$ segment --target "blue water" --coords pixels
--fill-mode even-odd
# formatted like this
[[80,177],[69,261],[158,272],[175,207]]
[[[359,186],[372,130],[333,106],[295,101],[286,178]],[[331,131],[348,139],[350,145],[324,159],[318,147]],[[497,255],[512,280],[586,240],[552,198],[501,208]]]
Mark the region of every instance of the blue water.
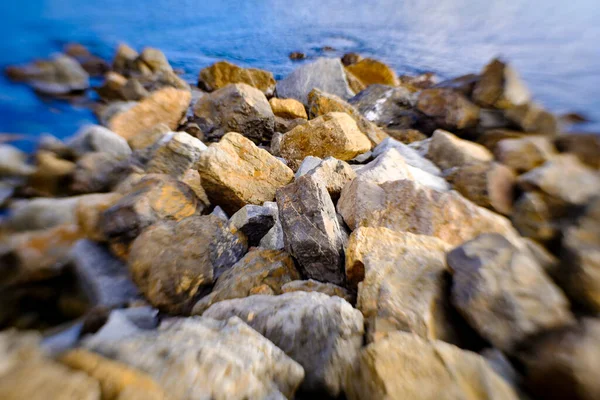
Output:
[[[444,78],[477,71],[494,56],[501,56],[513,63],[532,90],[537,100],[555,112],[579,111],[596,121],[600,121],[600,6],[599,0],[382,0],[327,1],[323,0],[232,0],[228,1],[184,0],[104,0],[94,1],[72,0],[1,0],[0,7],[0,65],[24,62],[59,51],[66,42],[81,42],[103,58],[111,59],[118,42],[125,42],[139,49],[145,46],[158,47],[165,52],[174,67],[183,69],[188,82],[195,82],[198,71],[216,60],[225,59],[242,65],[269,69],[280,79],[298,65],[287,58],[290,51],[301,51],[316,57],[323,46],[332,46],[338,51],[326,54],[336,56],[351,51],[378,58],[392,65],[400,74],[434,71]],[[89,110],[57,102],[43,102],[25,86],[11,84],[3,76],[0,80],[0,132],[38,134],[46,132],[62,137],[72,134],[81,125],[95,119]],[[579,128],[587,130],[600,130],[600,124],[594,121]],[[27,149],[32,143],[20,142]]]

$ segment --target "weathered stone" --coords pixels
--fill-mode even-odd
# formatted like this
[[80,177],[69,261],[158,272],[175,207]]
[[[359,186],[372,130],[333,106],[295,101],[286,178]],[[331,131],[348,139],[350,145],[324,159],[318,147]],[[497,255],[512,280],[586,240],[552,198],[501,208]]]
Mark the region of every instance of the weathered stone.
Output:
[[431,139],[427,156],[430,160],[437,164],[442,169],[446,169],[454,167],[459,167],[471,163],[493,161],[493,155],[484,147],[478,144],[459,138],[448,132],[438,129],[434,133]]
[[547,200],[547,196],[536,192],[526,192],[515,202],[513,212],[511,217],[513,224],[522,236],[527,237],[540,242],[547,242],[556,238],[560,232],[558,224],[553,221],[555,215],[554,208]]
[[199,158],[201,153],[207,149],[207,146],[198,139],[185,132],[175,132],[167,142],[159,146],[154,152],[146,167],[146,172],[151,173],[156,173],[167,174],[177,178],[182,177],[188,169],[195,165]]
[[340,285],[344,283],[343,262],[343,250],[345,239],[345,234],[336,217],[335,208],[324,183],[310,176],[302,176],[293,183],[278,190],[276,195],[280,220],[283,228],[285,248],[293,256],[297,259],[301,270],[305,276],[319,281],[328,282]]
[[278,217],[277,215],[277,209],[255,205],[246,205],[234,214],[229,221],[229,225],[232,232],[240,231],[245,234],[248,239],[249,246],[258,246],[261,240],[264,236],[274,225]]
[[280,134],[285,133],[300,125],[304,124],[308,121],[302,118],[298,118],[290,120],[275,116],[275,122],[274,126],[275,132],[271,139],[271,148],[273,148],[275,139],[277,134],[282,135]]
[[418,98],[417,108],[426,115],[434,119],[439,125],[448,129],[457,129],[459,130],[476,127],[479,117],[479,107],[470,102],[466,97],[459,93],[450,89],[446,89],[433,88],[421,91]]
[[397,150],[404,159],[406,163],[412,167],[420,169],[430,174],[438,176],[442,175],[441,171],[435,164],[424,157],[414,148],[391,138],[388,138],[381,142],[382,143],[373,149],[373,156],[378,157],[389,149],[393,148]]
[[259,90],[243,83],[226,86],[200,98],[194,106],[194,117],[200,128],[209,140],[219,139],[228,132],[238,132],[255,142],[259,143],[270,140],[274,130],[274,114],[264,94]]
[[[356,177],[356,172],[352,169],[350,165],[345,162],[332,157],[327,157],[326,159],[320,160],[316,166],[305,173],[307,175],[325,184],[327,190],[334,202],[336,202],[340,195],[341,191],[346,184]],[[296,175],[297,178],[305,174]]]
[[300,165],[295,173],[295,177],[296,179],[308,173],[318,166],[323,161],[321,158],[312,156],[306,156]]
[[36,164],[36,171],[27,178],[27,185],[42,194],[51,196],[60,194],[66,192],[73,174],[76,168],[75,163],[57,157],[54,153],[48,151],[40,150],[35,154]]
[[158,330],[142,331],[117,339],[105,339],[92,337],[84,341],[84,346],[105,356],[139,369],[149,375],[175,400],[213,398],[217,400],[267,399],[292,398],[304,375],[302,367],[290,358],[281,350],[237,318],[233,318],[226,321],[216,321],[209,318],[184,318],[163,322]]
[[395,71],[385,64],[377,60],[367,58],[361,60],[346,67],[347,70],[359,79],[364,86],[368,86],[372,84],[381,84],[395,86],[399,85],[399,81]]
[[597,156],[600,154],[600,135],[592,133],[573,133],[569,132],[568,134],[560,135],[555,139],[555,144],[559,151],[569,153],[575,154],[579,159],[582,162],[593,168],[600,169],[600,157]]
[[155,48],[147,47],[142,50],[142,52],[139,57],[139,60],[145,63],[150,69],[154,73],[161,71],[172,71],[172,68],[163,52]]
[[358,360],[354,365],[354,372],[348,376],[346,393],[350,400],[356,400],[368,398],[387,400],[415,399],[428,400],[479,399],[500,400],[515,400],[519,398],[510,386],[499,376],[492,369],[484,358],[474,353],[460,349],[450,344],[435,340],[428,341],[410,333],[394,332],[386,338],[371,344],[362,349]]
[[223,319],[238,316],[284,351],[288,355],[304,367],[306,376],[302,386],[304,390],[319,391],[324,390],[334,397],[342,392],[347,373],[355,361],[362,343],[363,321],[362,315],[343,299],[318,293],[295,292],[274,296],[257,295],[239,299],[229,300],[215,304],[203,314],[212,318]]
[[156,143],[167,134],[171,132],[171,130],[166,124],[160,123],[152,127],[137,134],[129,139],[128,142],[133,150],[140,150],[148,148]]
[[478,81],[475,85],[472,96],[475,102],[485,107],[509,108],[526,104],[530,101],[531,95],[527,88],[513,68],[498,59],[493,59],[483,70]]
[[140,234],[132,244],[128,260],[131,273],[135,282],[154,307],[172,313],[188,313],[198,297],[224,272],[237,262],[247,250],[247,240],[241,233],[232,234],[222,220],[215,216],[209,215],[186,218],[178,222],[172,221],[165,221],[157,223]]
[[184,183],[192,189],[198,199],[204,206],[203,210],[207,210],[210,206],[210,202],[206,193],[201,183],[201,179],[200,175],[198,171],[194,169],[189,169],[184,172],[183,177],[180,178],[180,181]]
[[265,202],[262,206],[270,208],[273,213],[275,217],[275,222],[273,226],[265,235],[261,240],[258,246],[265,249],[280,250],[284,249],[283,229],[279,217],[279,213],[277,203],[273,202]]
[[125,158],[131,154],[131,150],[126,140],[122,137],[104,127],[97,125],[86,125],[80,129],[71,139],[67,141],[67,145],[79,156],[91,152],[98,152],[107,153],[116,157]]
[[435,85],[440,79],[432,72],[426,72],[415,76],[403,75],[399,77],[400,84],[407,86],[412,87],[419,89],[426,89]]
[[532,337],[547,330],[557,329],[570,324],[575,320],[569,309],[569,303],[559,288],[555,286],[530,253],[519,250],[500,234],[484,234],[463,244],[447,254],[447,262],[453,276],[452,285],[452,302],[477,332],[499,349],[508,352],[514,351],[516,347]]
[[171,130],[175,130],[190,104],[191,96],[190,92],[169,87],[166,87],[155,92],[134,106],[113,116],[108,123],[108,127],[113,131],[127,140],[131,139],[139,133],[153,127],[157,124],[162,123],[166,124]]
[[139,104],[138,102],[130,101],[113,101],[105,105],[100,103],[94,110],[94,114],[95,113],[99,121],[103,125],[108,126],[111,119],[115,116],[119,114],[127,111],[131,109]]
[[318,292],[330,296],[336,296],[341,298],[352,304],[355,302],[355,295],[348,290],[342,287],[329,283],[325,283],[310,279],[308,280],[296,280],[286,283],[280,287],[283,293],[287,293],[300,291],[305,292]]
[[338,96],[344,99],[348,99],[354,95],[348,84],[344,68],[339,59],[324,58],[320,58],[312,63],[300,66],[284,79],[278,82],[276,87],[277,96],[281,98],[292,98],[301,102],[305,105],[308,105],[308,94],[315,88]]
[[282,285],[301,278],[292,259],[285,251],[275,250],[257,249],[250,252],[219,277],[211,293],[196,303],[192,310],[192,314],[201,314],[208,309],[211,305],[221,301],[238,298],[243,298],[255,294],[259,291],[268,291],[268,294],[276,295],[282,294]]
[[247,204],[261,205],[266,201],[273,201],[276,189],[289,183],[293,178],[293,171],[266,151],[259,148],[248,139],[237,133],[230,132],[223,137],[219,143],[212,144],[206,151],[202,152],[198,164],[198,170],[202,179],[202,184],[213,204],[220,205],[225,211],[231,215]]
[[385,129],[385,131],[389,136],[398,141],[405,144],[409,144],[414,142],[421,141],[427,139],[426,135],[419,131],[414,129]]
[[99,229],[98,224],[102,213],[117,202],[123,196],[119,193],[100,193],[87,196],[76,203],[75,212],[78,225],[82,235],[92,240],[100,242],[107,240]]
[[364,58],[357,53],[345,53],[341,59],[341,60],[345,67],[356,63],[362,60]]
[[270,98],[269,103],[275,116],[277,116],[286,119],[294,119],[299,118],[304,119],[308,119],[306,111],[303,104],[298,101],[294,99],[288,99]]
[[90,53],[90,52],[84,45],[76,43],[69,43],[64,48],[64,53],[69,56],[74,58],[90,76],[99,77],[106,73],[110,68],[109,64],[101,58]]
[[436,84],[433,88],[445,88],[452,89],[461,93],[470,98],[475,85],[480,79],[480,75],[474,74],[467,74],[458,77],[446,80]]
[[77,161],[69,189],[75,193],[85,193],[106,192],[111,190],[127,173],[128,162],[123,160],[108,153],[92,152],[84,155]]
[[490,129],[480,133],[477,138],[477,142],[492,152],[494,152],[497,145],[500,141],[508,139],[519,139],[527,136],[528,134],[523,132],[505,129]]
[[112,65],[112,69],[116,72],[123,75],[128,75],[134,64],[139,55],[136,51],[127,45],[128,44],[121,43],[117,49],[114,57]]
[[513,169],[519,174],[527,172],[543,164],[554,156],[556,152],[551,142],[547,137],[539,136],[529,136],[524,138],[502,140],[497,143],[494,150],[494,155],[497,160]]
[[477,128],[478,133],[482,131],[501,129],[502,130],[506,129],[510,127],[514,127],[514,125],[506,116],[504,110],[485,108],[481,108],[479,115],[479,122]]
[[243,83],[258,89],[268,96],[273,94],[275,87],[275,80],[271,72],[253,68],[246,69],[225,61],[221,61],[201,70],[198,79],[198,86],[206,91],[211,92],[222,88],[230,84],[234,84]]
[[32,174],[35,170],[35,168],[27,163],[27,155],[20,150],[10,145],[0,145],[0,177],[5,176],[26,176]]
[[149,96],[150,94],[138,79],[134,78],[130,78],[120,89],[120,96],[123,100],[130,101],[139,101]]
[[558,123],[555,116],[538,105],[531,103],[527,104],[521,105],[505,110],[505,115],[512,123],[517,125],[522,130],[526,132],[533,132],[548,135],[555,135],[558,131]]
[[381,127],[397,129],[404,129],[409,128],[416,124],[418,116],[413,110],[417,102],[417,95],[409,89],[405,87],[396,87],[384,85],[370,85],[367,89],[363,90],[354,97],[349,100],[349,103],[356,107],[365,118],[370,121]]

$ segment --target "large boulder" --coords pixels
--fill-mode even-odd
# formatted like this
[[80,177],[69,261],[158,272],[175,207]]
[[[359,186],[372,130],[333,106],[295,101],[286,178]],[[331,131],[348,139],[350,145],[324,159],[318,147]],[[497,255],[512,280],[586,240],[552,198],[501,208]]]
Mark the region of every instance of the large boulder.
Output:
[[205,68],[200,71],[198,79],[198,86],[206,91],[211,92],[225,87],[230,84],[234,84],[243,83],[258,89],[268,96],[273,94],[275,87],[275,80],[272,73],[267,71],[253,68],[246,69],[225,61],[219,61],[210,66]]
[[413,127],[416,124],[419,117],[417,113],[413,110],[417,102],[417,95],[409,89],[405,87],[396,87],[385,85],[371,85],[349,100],[349,103],[355,107],[366,119],[381,127],[395,129],[404,129]]
[[363,316],[344,300],[338,297],[332,297],[319,293],[294,292],[275,296],[258,295],[221,302],[214,305],[205,312],[204,316],[219,319],[227,319],[233,316],[237,316],[245,321],[304,367],[306,376],[301,388],[312,391],[324,391],[335,397],[342,392],[349,369],[356,363],[359,350],[362,344],[363,328]]
[[374,84],[379,84],[395,86],[399,85],[399,81],[395,71],[385,64],[377,60],[369,58],[365,58],[346,67],[347,71],[354,75],[365,87]]
[[441,127],[452,130],[462,130],[475,127],[479,119],[479,108],[468,100],[465,96],[453,90],[449,89],[432,88],[421,91],[418,98],[417,109],[435,121]]
[[131,154],[131,150],[126,140],[110,130],[104,127],[97,125],[86,125],[78,130],[76,134],[65,143],[79,156],[91,152],[98,152],[107,153],[116,157],[125,158]]
[[508,166],[520,174],[527,172],[543,164],[554,156],[556,151],[549,138],[542,136],[532,136],[534,135],[516,139],[508,139],[499,141],[494,148],[494,156],[499,162]]
[[457,167],[476,162],[485,162],[493,160],[493,155],[484,147],[480,145],[457,137],[449,132],[438,129],[434,133],[429,144],[429,148],[427,153],[427,157],[442,169]]
[[495,59],[485,66],[473,90],[472,97],[475,102],[485,107],[492,107],[505,109],[526,104],[530,101],[531,95],[524,83],[523,83],[514,69],[499,59]]

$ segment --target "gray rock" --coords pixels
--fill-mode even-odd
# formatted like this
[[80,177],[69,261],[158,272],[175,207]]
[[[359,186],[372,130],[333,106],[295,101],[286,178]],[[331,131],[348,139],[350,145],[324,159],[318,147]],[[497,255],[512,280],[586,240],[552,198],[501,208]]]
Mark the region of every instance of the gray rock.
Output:
[[322,159],[318,157],[312,156],[307,156],[302,162],[295,174],[296,179],[303,175],[307,174],[309,172],[319,165],[322,161]]
[[129,156],[131,154],[131,150],[126,140],[110,130],[104,127],[97,125],[86,125],[80,129],[72,138],[67,141],[67,145],[74,150],[78,156],[91,152],[98,152],[107,153],[114,156],[122,158]]
[[417,96],[406,88],[378,84],[368,85],[368,87],[349,100],[349,103],[356,107],[365,118],[379,126],[394,129],[401,129],[410,128],[416,122],[417,114],[412,110],[416,104]]
[[324,184],[332,199],[335,203],[339,199],[340,193],[345,185],[356,177],[356,173],[349,164],[334,157],[328,157],[319,162],[314,168],[306,172],[306,175],[310,176]]
[[285,248],[284,240],[283,229],[280,221],[278,217],[274,225],[261,240],[259,244],[259,247],[267,249],[279,250]]
[[274,225],[277,218],[277,210],[267,207],[249,204],[243,207],[232,216],[229,223],[232,232],[242,231],[247,237],[249,246],[258,246],[261,240]]
[[69,224],[76,223],[75,209],[79,200],[85,199],[87,195],[62,198],[36,198],[29,200],[22,200],[11,203],[9,216],[7,220],[7,224],[9,228],[16,231],[35,230],[48,228],[63,224]]
[[426,159],[418,153],[415,149],[392,138],[387,138],[373,149],[373,156],[377,157],[390,148],[395,148],[405,160],[407,164],[425,171],[433,175],[441,176],[441,171],[434,163]]
[[27,154],[16,148],[10,145],[0,145],[0,177],[7,176],[26,176],[32,174],[36,169],[32,166],[27,164]]
[[177,132],[165,137],[166,141],[159,140],[160,144],[153,154],[147,165],[146,172],[151,173],[161,173],[168,174],[175,177],[182,177],[187,170],[193,167],[198,160],[201,153],[208,148],[203,142],[185,132]]
[[99,120],[101,124],[107,126],[112,118],[116,115],[126,111],[132,108],[138,104],[138,102],[132,101],[114,101],[105,106],[98,109],[97,114]]
[[326,391],[333,396],[339,395],[343,388],[348,371],[355,364],[363,339],[363,318],[360,312],[339,297],[331,297],[321,293],[292,292],[276,296],[257,295],[241,299],[229,300],[215,304],[205,312],[204,316],[225,320],[233,316],[238,316],[284,351],[288,355],[304,367],[307,376],[302,386],[305,390]]
[[228,215],[223,210],[220,206],[216,206],[211,213],[211,215],[214,215],[218,217],[224,221],[227,222],[229,219]]

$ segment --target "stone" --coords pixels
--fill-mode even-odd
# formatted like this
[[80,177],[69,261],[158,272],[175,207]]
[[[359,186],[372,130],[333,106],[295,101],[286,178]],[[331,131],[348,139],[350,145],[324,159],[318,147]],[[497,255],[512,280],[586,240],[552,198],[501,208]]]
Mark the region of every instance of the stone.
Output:
[[166,221],[158,222],[141,233],[132,243],[128,261],[130,271],[134,281],[153,306],[161,310],[172,313],[189,313],[196,300],[208,289],[219,276],[235,264],[247,251],[247,239],[240,233],[231,233],[224,221],[213,215],[203,216],[189,217],[179,221]]
[[70,186],[70,190],[75,193],[86,193],[105,192],[109,191],[120,182],[127,173],[127,167],[131,165],[127,160],[123,160],[108,153],[94,152],[86,154],[79,158],[75,166]]
[[298,126],[283,136],[280,146],[280,154],[288,163],[293,170],[297,170],[305,156],[314,156],[322,158],[331,156],[343,161],[350,160],[359,154],[369,151],[371,147],[369,139],[359,130],[355,121],[346,113],[332,112],[314,119],[303,125]]
[[419,89],[426,89],[432,87],[438,83],[439,79],[433,72],[426,72],[415,76],[403,75],[399,77],[400,84],[412,87]]
[[420,141],[427,139],[427,136],[421,132],[415,129],[385,129],[385,132],[392,138],[402,143],[407,144]]
[[268,96],[273,94],[275,87],[275,80],[272,73],[270,72],[254,68],[250,68],[246,69],[225,61],[221,61],[201,70],[198,79],[198,86],[204,90],[211,92],[225,87],[231,84],[243,83],[258,89]]
[[399,152],[409,166],[422,170],[432,175],[441,176],[442,174],[441,170],[432,162],[421,155],[415,149],[404,144],[392,138],[388,138],[381,142],[378,146],[373,149],[373,156],[378,157],[389,149],[393,148]]
[[362,344],[363,328],[363,316],[344,300],[338,297],[331,297],[321,293],[293,292],[275,296],[256,295],[240,299],[227,300],[213,305],[203,315],[208,317],[225,320],[233,316],[238,316],[281,349],[289,356],[303,366],[306,374],[302,389],[310,391],[324,391],[336,398],[343,390],[347,373],[357,360],[357,355]]
[[213,144],[202,153],[197,165],[202,180],[202,184],[212,204],[221,206],[230,216],[247,204],[261,205],[266,201],[273,201],[276,189],[287,184],[293,179],[293,171],[266,151],[257,147],[253,142],[237,133],[231,132],[223,137],[219,143]]
[[84,341],[84,347],[117,361],[138,369],[154,379],[173,400],[213,398],[217,400],[234,399],[266,399],[293,398],[294,394],[304,377],[304,369],[273,344],[237,318],[221,321],[198,317],[196,318],[174,319],[162,323],[158,330],[142,331],[117,339],[105,339],[92,337]]
[[16,148],[10,145],[4,144],[0,144],[0,177],[11,176],[27,176],[31,174],[35,171],[35,168],[27,163],[27,154]]
[[518,230],[521,235],[543,243],[556,239],[560,232],[558,224],[554,221],[555,215],[555,207],[547,201],[547,197],[540,193],[536,192],[524,192],[517,200],[514,204],[513,211],[511,218],[514,227]]
[[443,192],[428,188],[410,180],[389,181],[379,184],[359,179],[357,179],[343,189],[337,208],[347,225],[353,230],[361,226],[372,227],[384,227],[397,231],[405,231],[417,234],[435,236],[455,246],[482,233],[494,232],[506,235],[512,242],[518,242],[518,235],[507,219],[491,211],[473,204],[455,191]]
[[160,145],[153,153],[152,158],[147,162],[146,172],[150,173],[167,174],[177,178],[183,177],[186,171],[194,166],[200,157],[200,154],[207,149],[207,146],[198,139],[185,132],[175,132],[172,136],[166,143]]
[[128,140],[129,144],[133,150],[142,150],[148,148],[152,146],[167,135],[171,133],[171,129],[166,124],[160,123],[152,127],[137,134]]
[[559,129],[557,120],[555,116],[538,105],[533,103],[529,103],[511,108],[504,111],[504,113],[507,119],[518,126],[523,132],[539,133],[551,136],[556,135]]
[[134,78],[129,78],[125,84],[120,90],[120,96],[123,100],[130,101],[139,101],[149,96],[150,94],[138,79]]
[[345,300],[351,304],[355,304],[355,295],[345,288],[329,283],[320,282],[312,279],[306,280],[293,280],[281,286],[281,291],[284,293],[296,292],[300,291],[303,292],[318,292],[330,296],[336,296]]
[[494,162],[480,162],[460,166],[453,170],[446,178],[452,185],[454,190],[456,190],[468,199],[478,205],[495,211],[504,215],[509,215],[512,213],[513,201],[515,195],[516,179],[515,173],[505,165]]
[[145,63],[150,69],[154,73],[161,71],[172,71],[172,68],[163,52],[155,48],[147,47],[142,50],[142,52],[139,57],[139,60]]
[[243,207],[232,216],[229,222],[230,229],[233,232],[241,231],[248,239],[248,243],[250,247],[258,246],[261,240],[274,225],[278,217],[277,214],[277,210],[272,208],[250,204]]
[[64,53],[69,56],[74,58],[91,77],[102,77],[110,68],[109,64],[106,61],[99,57],[91,54],[89,50],[83,45],[76,43],[72,43],[65,46]]
[[435,88],[447,88],[452,89],[461,93],[470,98],[476,83],[480,80],[480,75],[474,74],[467,74],[457,77],[442,81],[433,86]]
[[519,398],[510,386],[492,369],[484,358],[473,352],[462,350],[450,344],[435,340],[427,340],[407,332],[394,332],[384,339],[370,344],[361,350],[358,361],[354,365],[353,372],[348,376],[346,392],[349,400],[355,400],[369,398],[386,400],[397,399],[448,400],[463,399],[515,400]]
[[106,241],[107,238],[104,236],[102,231],[100,231],[98,226],[101,214],[107,209],[114,205],[123,196],[119,193],[100,193],[91,195],[79,200],[75,208],[76,220],[82,235],[92,240],[100,242]]
[[274,144],[274,138],[279,134],[285,133],[300,125],[304,124],[308,121],[302,118],[298,118],[290,120],[275,116],[275,122],[274,126],[275,132],[271,139],[271,148]]
[[191,95],[189,91],[174,89],[176,88],[166,87],[155,92],[132,107],[113,116],[108,123],[108,128],[128,141],[139,133],[151,128],[157,124],[162,123],[166,124],[171,130],[175,130],[187,110],[191,100]]
[[433,118],[438,125],[447,129],[454,130],[452,129],[462,130],[475,127],[477,125],[479,117],[479,107],[470,102],[466,97],[459,93],[449,89],[432,88],[421,91],[418,98],[417,109],[429,117]]
[[575,154],[581,162],[593,168],[600,169],[600,159],[597,154],[600,154],[600,138],[598,134],[578,133],[574,133],[570,132],[566,134],[557,136],[554,143],[560,152],[563,152]]
[[243,298],[256,294],[259,290],[267,294],[276,295],[281,294],[283,285],[301,278],[290,255],[280,250],[256,249],[251,251],[218,278],[212,292],[198,301],[193,307],[192,314],[202,314],[213,304],[230,299]]
[[341,59],[342,63],[344,66],[348,66],[354,64],[355,64],[363,59],[358,53],[345,53]]
[[354,95],[348,84],[344,68],[340,60],[331,58],[320,58],[313,62],[300,66],[285,78],[277,82],[276,89],[277,97],[282,98],[292,98],[297,100],[308,106],[308,95],[314,88],[318,88],[324,92],[336,95],[346,100]]
[[343,269],[345,234],[337,219],[335,208],[324,183],[310,176],[302,176],[293,183],[278,190],[276,196],[286,251],[292,255],[298,262],[300,270],[305,277],[342,286],[345,280]]
[[112,65],[112,69],[116,72],[123,75],[128,75],[134,64],[139,55],[136,51],[127,45],[128,44],[121,43],[118,47],[115,54]]
[[574,323],[574,318],[569,308],[569,302],[559,288],[555,286],[529,252],[521,251],[500,234],[482,234],[447,253],[447,262],[452,274],[452,302],[474,329],[497,348],[509,353],[536,335],[545,331],[564,327]]
[[94,113],[95,113],[100,123],[105,126],[109,125],[111,119],[115,116],[119,114],[127,111],[139,104],[139,102],[131,101],[113,101],[108,104],[104,105],[100,104],[94,109]]
[[508,139],[519,139],[528,136],[529,134],[519,131],[510,130],[506,129],[490,129],[480,133],[477,138],[476,142],[480,144],[485,147],[492,152],[494,152],[497,145],[500,141]]
[[131,153],[131,149],[125,139],[108,129],[98,125],[85,125],[77,131],[73,137],[67,141],[67,145],[80,157],[84,154],[91,152],[98,152],[105,153],[120,158],[127,158]]
[[280,117],[286,119],[294,119],[299,118],[304,119],[308,119],[306,111],[303,104],[298,101],[294,99],[281,99],[273,97],[269,101],[269,103],[275,116]]
[[94,88],[97,94],[103,99],[108,101],[115,100],[124,100],[122,90],[127,82],[127,78],[120,74],[113,71],[108,71],[104,76],[104,82],[99,86]]
[[283,233],[283,229],[279,218],[279,214],[278,207],[276,202],[265,202],[262,206],[269,208],[272,212],[275,218],[275,222],[272,228],[264,235],[259,244],[259,247],[266,249],[279,250],[283,250],[285,246],[284,243]]
[[492,107],[504,109],[527,104],[531,99],[531,94],[514,69],[505,63],[498,59],[493,59],[483,70],[478,81],[475,85],[472,95],[475,102],[485,107]]
[[203,211],[210,207],[210,202],[206,193],[201,183],[201,179],[200,175],[198,171],[194,169],[187,169],[184,173],[180,180],[192,189],[198,199],[203,206]]
[[36,165],[36,171],[27,178],[27,185],[31,188],[44,195],[53,196],[65,193],[76,167],[75,163],[57,157],[54,153],[44,150],[40,150],[35,153]]
[[243,83],[229,85],[203,96],[196,102],[193,109],[194,119],[208,140],[217,140],[229,132],[238,132],[258,144],[270,140],[274,130],[274,114],[265,96],[260,90]]
[[306,156],[300,165],[295,173],[295,177],[296,179],[308,173],[318,166],[323,161],[321,158],[312,156]]
[[371,85],[347,101],[352,105],[368,120],[381,127],[396,129],[404,129],[413,127],[417,122],[418,116],[413,109],[416,105],[418,96],[410,89],[402,86],[396,87],[385,85]]
[[479,115],[479,122],[477,128],[477,132],[484,132],[488,130],[502,129],[502,130],[515,126],[506,116],[504,110],[495,109],[487,108],[481,108]]
[[552,158],[556,153],[551,141],[547,138],[542,136],[527,136],[519,139],[507,139],[499,141],[496,145],[494,151],[495,158],[501,163],[506,165],[514,170],[519,174],[527,172],[543,164]]
[[446,169],[454,167],[458,167],[477,162],[487,162],[493,160],[493,155],[484,147],[480,145],[457,137],[449,132],[439,129],[434,132],[430,142],[427,157],[442,169]]
[[[307,175],[325,184],[327,190],[334,202],[336,202],[339,198],[341,191],[345,185],[356,177],[356,173],[349,164],[333,157],[328,157],[323,160],[319,160],[318,164],[305,173]],[[296,178],[304,174],[300,174],[296,173]]]
[[289,59],[292,60],[301,60],[306,58],[306,54],[301,52],[291,52],[289,55]]
[[399,85],[399,81],[395,71],[385,64],[377,60],[366,58],[345,67],[347,70],[359,79],[364,86],[368,86],[372,84],[381,84],[395,86]]
[[346,78],[351,91],[354,93],[358,93],[362,91],[366,88],[364,84],[353,74],[349,71],[350,70],[345,69]]

